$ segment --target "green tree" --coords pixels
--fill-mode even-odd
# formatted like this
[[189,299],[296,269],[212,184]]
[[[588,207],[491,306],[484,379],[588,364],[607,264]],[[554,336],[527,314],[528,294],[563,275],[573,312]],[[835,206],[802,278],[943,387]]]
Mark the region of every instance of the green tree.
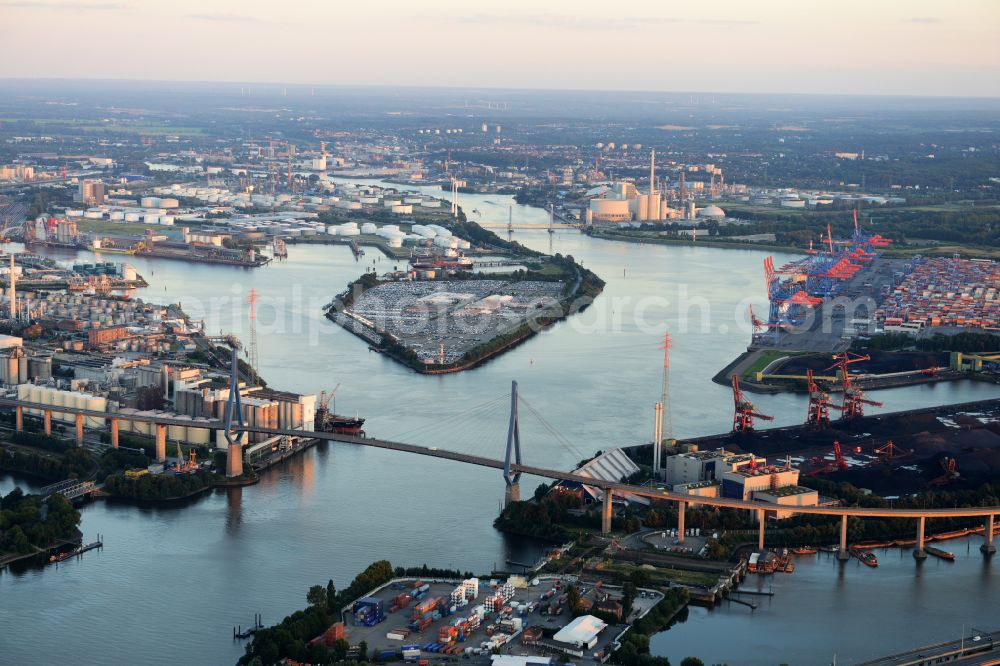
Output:
[[700,659],[696,657],[689,656],[682,660],[680,666],[704,666],[704,662]]
[[307,601],[311,606],[318,607],[327,605],[327,589],[320,585],[315,585],[310,587],[307,594]]

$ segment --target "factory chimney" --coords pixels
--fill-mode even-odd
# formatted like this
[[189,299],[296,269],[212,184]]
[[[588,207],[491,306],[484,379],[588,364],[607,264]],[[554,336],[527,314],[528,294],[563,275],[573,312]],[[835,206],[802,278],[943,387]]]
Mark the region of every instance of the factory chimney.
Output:
[[655,148],[651,148],[651,152],[650,175],[650,185],[649,194],[655,194]]
[[10,265],[9,286],[8,295],[9,299],[10,315],[10,319],[17,319],[16,288],[16,282],[15,269],[14,254],[11,252],[10,259]]

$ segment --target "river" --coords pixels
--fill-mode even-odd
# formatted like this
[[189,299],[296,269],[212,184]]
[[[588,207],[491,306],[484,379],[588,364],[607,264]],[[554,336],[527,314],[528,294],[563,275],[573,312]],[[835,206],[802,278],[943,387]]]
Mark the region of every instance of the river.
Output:
[[[511,379],[548,426],[522,409],[521,432],[525,462],[567,469],[597,450],[651,439],[652,406],[660,394],[663,331],[668,326],[675,340],[670,359],[673,435],[684,437],[724,431],[731,426],[731,392],[709,379],[746,346],[745,303],[764,305],[761,252],[697,247],[632,245],[595,240],[575,232],[515,231],[515,238],[536,249],[570,254],[609,283],[592,308],[474,370],[443,376],[421,376],[368,349],[365,343],[322,318],[321,307],[369,264],[384,272],[395,264],[372,249],[357,263],[346,246],[289,245],[289,259],[257,270],[129,257],[151,285],[137,296],[153,302],[178,302],[209,331],[231,331],[248,341],[247,296],[251,287],[259,292],[258,329],[260,371],[273,387],[315,393],[338,386],[336,411],[366,416],[370,435],[502,457]],[[507,560],[532,561],[541,545],[501,536],[490,526],[504,490],[499,473],[460,464],[334,444],[321,446],[265,474],[260,485],[202,496],[182,508],[154,509],[98,501],[82,509],[86,537],[103,534],[106,550],[57,566],[0,574],[0,661],[54,663],[228,664],[243,652],[230,630],[260,612],[268,624],[305,605],[306,588],[331,578],[341,587],[373,559],[485,571]],[[656,638],[654,648],[670,656],[723,654],[724,645],[707,637],[728,633],[771,646],[765,662],[819,663],[840,640],[867,654],[956,634],[958,628],[939,620],[926,590],[932,585],[957,608],[954,622],[983,623],[989,610],[983,568],[974,555],[948,574],[931,561],[918,570],[909,559],[874,571],[805,565],[779,583],[782,592],[750,619],[744,608],[691,612],[688,620]],[[981,383],[953,383],[895,389],[874,394],[893,410],[995,397],[999,388]],[[778,425],[802,422],[806,410],[802,395],[753,396],[762,412],[774,414]],[[847,639],[828,630],[843,614],[876,618],[900,630],[898,637],[875,629]],[[510,197],[464,195],[461,204],[493,222],[506,222]],[[514,205],[514,222],[545,223],[546,211]],[[94,261],[92,253],[51,251],[57,259]],[[804,637],[791,642],[786,635],[793,620]],[[741,664],[753,662],[756,650],[739,651]],[[0,490],[7,491],[15,482],[0,477]],[[528,495],[538,480],[522,480]]]

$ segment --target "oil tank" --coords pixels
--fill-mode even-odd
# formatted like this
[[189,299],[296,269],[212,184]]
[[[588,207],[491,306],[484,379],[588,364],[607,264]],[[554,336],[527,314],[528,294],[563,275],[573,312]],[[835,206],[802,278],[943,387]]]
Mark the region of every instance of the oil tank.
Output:
[[[82,398],[86,409],[101,412],[106,412],[107,408],[107,399],[99,396],[83,395]],[[104,418],[95,416],[87,416],[85,419],[85,426],[95,429],[103,429],[106,423]]]

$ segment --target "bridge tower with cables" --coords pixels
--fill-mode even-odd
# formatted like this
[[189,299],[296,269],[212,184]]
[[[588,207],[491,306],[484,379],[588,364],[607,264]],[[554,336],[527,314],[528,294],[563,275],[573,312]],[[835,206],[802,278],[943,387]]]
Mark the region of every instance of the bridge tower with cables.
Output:
[[[239,342],[233,338],[230,342],[231,350],[230,373],[230,388],[224,414],[224,435],[228,445],[227,450],[227,463],[226,476],[230,478],[243,475],[243,440],[246,432],[242,430],[244,424],[240,397],[239,362]],[[234,420],[236,427],[234,431]]]
[[519,431],[518,412],[518,383],[512,380],[510,416],[503,472],[503,476],[506,485],[505,494],[505,506],[513,502],[520,501],[520,489],[519,482],[521,475],[519,471],[511,475],[511,459],[513,454],[515,465],[520,466],[522,462]]

